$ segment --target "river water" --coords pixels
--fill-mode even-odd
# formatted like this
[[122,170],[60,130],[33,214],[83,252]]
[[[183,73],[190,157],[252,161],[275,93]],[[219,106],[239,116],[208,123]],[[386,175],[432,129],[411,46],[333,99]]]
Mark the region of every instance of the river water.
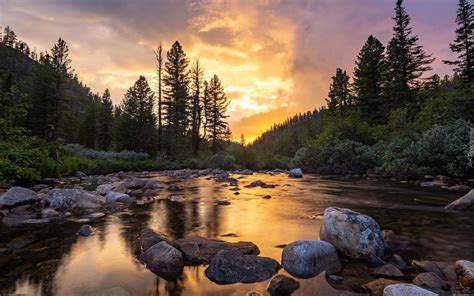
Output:
[[[262,256],[270,257],[280,261],[282,249],[277,246],[301,239],[318,239],[322,212],[329,206],[346,207],[371,216],[377,220],[383,229],[392,229],[398,234],[404,246],[402,254],[406,259],[423,259],[453,262],[459,259],[474,260],[474,217],[473,213],[450,212],[442,208],[461,195],[440,189],[428,189],[398,182],[361,179],[340,180],[307,175],[302,179],[291,179],[284,175],[256,174],[239,178],[240,195],[236,195],[221,183],[203,178],[176,181],[186,198],[186,202],[174,202],[164,199],[148,205],[132,207],[129,211],[110,215],[100,222],[92,224],[97,230],[89,237],[78,237],[75,233],[81,224],[69,222],[57,222],[39,226],[24,226],[11,228],[0,225],[0,295],[12,293],[34,295],[242,295],[249,291],[258,291],[264,295],[268,282],[248,284],[218,285],[207,279],[204,273],[205,266],[187,267],[181,278],[171,283],[159,278],[138,262],[136,258],[139,251],[137,235],[144,226],[167,234],[172,240],[193,234],[230,241],[251,241],[259,246]],[[351,293],[331,288],[323,274],[314,278],[300,281],[302,287],[293,295],[347,295]],[[269,184],[277,184],[276,188],[247,188],[243,186],[255,180],[261,180]],[[170,183],[175,181],[168,177],[156,176],[159,180]],[[232,204],[224,206],[215,204],[219,200],[228,200]],[[21,246],[26,241],[27,245],[18,249],[12,246],[13,242]],[[171,193],[164,191],[160,195],[166,197]],[[271,195],[272,199],[263,199],[264,195]]]

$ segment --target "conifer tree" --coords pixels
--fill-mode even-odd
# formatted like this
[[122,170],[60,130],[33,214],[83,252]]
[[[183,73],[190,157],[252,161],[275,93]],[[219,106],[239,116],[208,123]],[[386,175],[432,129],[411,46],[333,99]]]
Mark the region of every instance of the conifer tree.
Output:
[[192,151],[194,155],[197,155],[199,151],[201,139],[200,132],[202,116],[201,112],[202,108],[202,103],[201,96],[202,98],[203,78],[204,73],[198,59],[197,61],[193,63],[190,73],[191,83],[191,105],[190,109],[191,125],[191,137]]
[[413,34],[410,24],[410,18],[403,5],[403,0],[397,0],[395,10],[395,15],[393,18],[395,24],[393,28],[394,32],[393,36],[387,48],[388,56],[388,83],[390,98],[392,104],[392,108],[404,107],[412,99],[411,92],[411,88],[417,85],[423,73],[432,69],[429,65],[434,61],[424,50],[422,46],[418,44],[419,37]]
[[207,111],[208,117],[207,121],[208,138],[211,143],[211,151],[215,154],[219,148],[220,144],[225,141],[229,140],[230,136],[230,132],[228,124],[225,120],[228,116],[225,114],[228,108],[229,102],[226,96],[220,80],[217,75],[214,75],[210,81],[208,88],[209,98],[209,102],[207,106]]
[[328,99],[326,99],[330,112],[334,115],[344,116],[345,109],[352,104],[352,100],[351,95],[349,87],[349,77],[346,71],[337,67],[335,76],[331,77],[332,81],[328,95]]
[[13,30],[8,26],[4,29],[2,42],[4,45],[14,48],[17,41],[17,36]]
[[158,88],[157,93],[158,99],[157,97],[158,118],[157,116],[158,126],[158,147],[160,151],[163,147],[162,146],[163,136],[163,107],[162,103],[163,99],[162,96],[162,92],[163,80],[162,82],[163,74],[163,50],[161,41],[156,51],[154,51],[157,65],[156,64],[157,78],[157,86]]
[[354,71],[354,78],[353,87],[355,94],[357,106],[362,117],[367,119],[370,124],[382,123],[386,120],[383,108],[383,93],[384,81],[386,74],[386,65],[384,53],[385,48],[378,39],[371,35],[365,43],[357,57],[356,63],[356,67]]
[[447,64],[456,66],[455,72],[463,77],[467,83],[472,83],[474,80],[474,6],[468,2],[470,0],[459,0],[456,22],[458,26],[456,30],[456,38],[452,44],[450,44],[450,48],[453,52],[458,54],[458,59],[455,61],[443,61]]
[[90,148],[95,149],[97,141],[97,132],[98,112],[100,101],[99,95],[94,95],[92,100],[87,107],[86,112],[84,118],[82,133],[83,141],[84,146]]
[[113,129],[113,123],[114,119],[113,114],[113,104],[111,99],[109,90],[107,88],[103,94],[99,105],[97,125],[97,145],[99,149],[104,150],[109,150],[111,146],[112,141]]
[[168,135],[168,153],[176,155],[184,150],[184,144],[188,127],[188,106],[189,98],[188,91],[190,79],[188,69],[189,61],[186,56],[180,43],[176,41],[167,53],[167,61],[165,64],[165,71],[163,80],[164,88],[164,95],[163,108],[165,111],[164,118]]

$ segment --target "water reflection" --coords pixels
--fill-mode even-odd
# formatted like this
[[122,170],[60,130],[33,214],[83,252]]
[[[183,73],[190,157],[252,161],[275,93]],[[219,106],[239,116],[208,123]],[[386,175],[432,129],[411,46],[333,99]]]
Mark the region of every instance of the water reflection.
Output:
[[[399,234],[406,247],[404,255],[412,258],[441,260],[451,262],[458,259],[474,260],[474,254],[470,251],[474,245],[472,214],[444,212],[441,207],[457,197],[449,192],[428,190],[413,186],[391,182],[379,182],[367,180],[334,180],[308,176],[300,180],[289,179],[285,176],[253,175],[240,180],[240,196],[233,195],[233,191],[219,183],[201,178],[180,183],[182,191],[172,194],[182,194],[186,197],[183,203],[165,200],[106,217],[106,221],[93,225],[97,229],[91,237],[79,238],[74,235],[79,225],[71,223],[54,224],[33,228],[7,228],[0,226],[1,241],[0,246],[0,294],[17,293],[32,295],[135,295],[242,295],[251,290],[263,292],[268,283],[240,284],[220,286],[209,281],[204,274],[205,267],[186,267],[183,276],[175,281],[169,282],[159,278],[145,268],[136,260],[139,250],[137,236],[142,228],[149,227],[174,239],[193,234],[219,238],[231,232],[239,237],[224,237],[230,241],[248,240],[257,243],[263,256],[271,257],[280,261],[281,249],[276,246],[300,239],[318,239],[321,220],[317,217],[329,206],[347,207],[370,215],[377,219],[383,227],[392,229]],[[301,282],[302,286],[295,295],[341,295],[342,291],[336,291],[326,283],[323,275]],[[12,251],[6,244],[27,234],[34,237],[28,245]],[[242,186],[258,179],[279,186],[273,189],[247,188]],[[223,199],[231,201],[230,205],[220,206],[215,202]],[[271,199],[262,199],[267,194],[273,195]],[[161,195],[166,196],[171,193],[162,191]]]

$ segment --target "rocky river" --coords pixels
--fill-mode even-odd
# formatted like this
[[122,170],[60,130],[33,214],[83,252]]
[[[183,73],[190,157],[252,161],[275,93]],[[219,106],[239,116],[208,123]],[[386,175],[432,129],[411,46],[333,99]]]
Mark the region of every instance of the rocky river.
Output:
[[[459,274],[474,261],[474,211],[445,210],[446,206],[466,193],[438,188],[429,188],[398,181],[377,179],[373,177],[330,178],[307,174],[300,178],[290,178],[287,172],[276,171],[255,173],[248,171],[228,173],[220,170],[121,173],[105,176],[88,176],[78,173],[74,177],[50,180],[34,187],[34,191],[19,191],[7,198],[8,191],[2,198],[0,233],[0,294],[53,295],[238,295],[269,295],[288,295],[289,289],[296,295],[350,295],[363,294],[382,295],[385,286],[401,283],[415,283],[409,288],[424,287],[434,295],[449,295],[453,292],[468,292],[474,280]],[[368,235],[355,248],[340,240],[340,234],[348,229]],[[170,257],[174,262],[164,265],[149,249],[154,249],[162,257]],[[301,248],[312,256],[306,270]],[[349,223],[344,229],[338,229],[340,220]],[[384,295],[396,295],[398,290],[391,291],[392,285]],[[395,285],[394,289],[407,289]]]

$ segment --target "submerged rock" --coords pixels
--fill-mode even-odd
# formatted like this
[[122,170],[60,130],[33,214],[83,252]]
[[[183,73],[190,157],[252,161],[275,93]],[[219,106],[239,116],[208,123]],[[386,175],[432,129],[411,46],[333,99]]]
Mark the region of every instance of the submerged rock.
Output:
[[299,168],[295,168],[289,171],[289,177],[292,178],[301,178],[303,177],[303,173],[301,169]]
[[385,229],[382,231],[383,237],[387,243],[389,248],[391,252],[393,252],[399,249],[401,245],[401,241],[393,230]]
[[78,235],[86,237],[90,236],[92,234],[93,230],[92,226],[91,226],[87,224],[81,226],[77,233]]
[[351,210],[343,208],[330,207],[325,210],[324,214],[323,223],[321,227],[320,234],[320,239],[331,243],[340,252],[344,255],[351,258],[358,259],[364,258],[370,256],[384,257],[385,253],[386,243],[383,237],[380,227],[374,219],[366,215],[361,214]]
[[0,207],[12,207],[23,204],[33,203],[38,200],[37,194],[35,191],[21,187],[11,187],[7,192],[0,196]]
[[424,287],[428,287],[436,289],[441,289],[445,290],[449,288],[449,285],[437,275],[435,273],[431,272],[425,272],[418,275],[414,278],[413,283],[418,286]]
[[383,296],[438,296],[435,293],[412,284],[393,284],[395,285],[390,285],[384,288]]
[[254,255],[258,255],[260,251],[256,245],[250,242],[242,242],[232,243],[220,240],[206,238],[199,236],[187,236],[189,237],[182,238],[175,241],[174,244],[183,253],[186,264],[198,265],[204,263],[210,263],[219,251],[224,250],[233,250],[241,254]]
[[468,211],[468,210],[473,211],[474,209],[474,189],[472,189],[465,195],[458,199],[454,201],[445,208],[448,209],[453,210]]
[[316,240],[300,240],[289,244],[284,249],[282,255],[282,264],[285,270],[292,275],[299,278],[309,278],[315,276],[324,271],[329,275],[340,272],[341,270],[341,266],[336,249],[328,242]]
[[474,262],[469,261],[465,260],[460,260],[455,263],[455,269],[457,276],[458,283],[464,288],[469,289],[474,289]]
[[43,209],[42,212],[42,217],[45,218],[51,218],[59,216],[59,213],[56,211],[52,209],[46,208],[48,209]]
[[444,273],[440,267],[436,262],[432,261],[426,261],[412,260],[412,265],[417,271],[422,272],[430,272],[434,273],[440,277],[440,278],[444,278],[445,277]]
[[169,242],[164,234],[160,234],[149,228],[144,228],[141,232],[139,236],[139,240],[141,245],[142,250],[145,251],[154,245],[160,242],[164,241]]
[[267,288],[267,291],[273,296],[288,296],[290,295],[300,287],[300,283],[296,280],[292,278],[285,275],[280,274],[275,276],[271,279],[271,280]]
[[167,280],[174,280],[180,276],[183,272],[184,266],[182,253],[178,250],[170,245],[166,241],[162,241],[154,245],[149,248],[140,256],[140,260],[145,263],[146,267],[154,273],[163,278]]
[[224,250],[217,253],[217,255],[213,258],[205,272],[206,276],[212,281],[219,284],[248,283],[261,282],[267,280],[277,273],[280,267],[279,263],[274,259],[252,255],[245,255],[235,250]]
[[403,277],[403,274],[398,268],[391,264],[386,264],[386,265],[375,268],[370,271],[371,274],[376,277],[393,278],[399,278]]

